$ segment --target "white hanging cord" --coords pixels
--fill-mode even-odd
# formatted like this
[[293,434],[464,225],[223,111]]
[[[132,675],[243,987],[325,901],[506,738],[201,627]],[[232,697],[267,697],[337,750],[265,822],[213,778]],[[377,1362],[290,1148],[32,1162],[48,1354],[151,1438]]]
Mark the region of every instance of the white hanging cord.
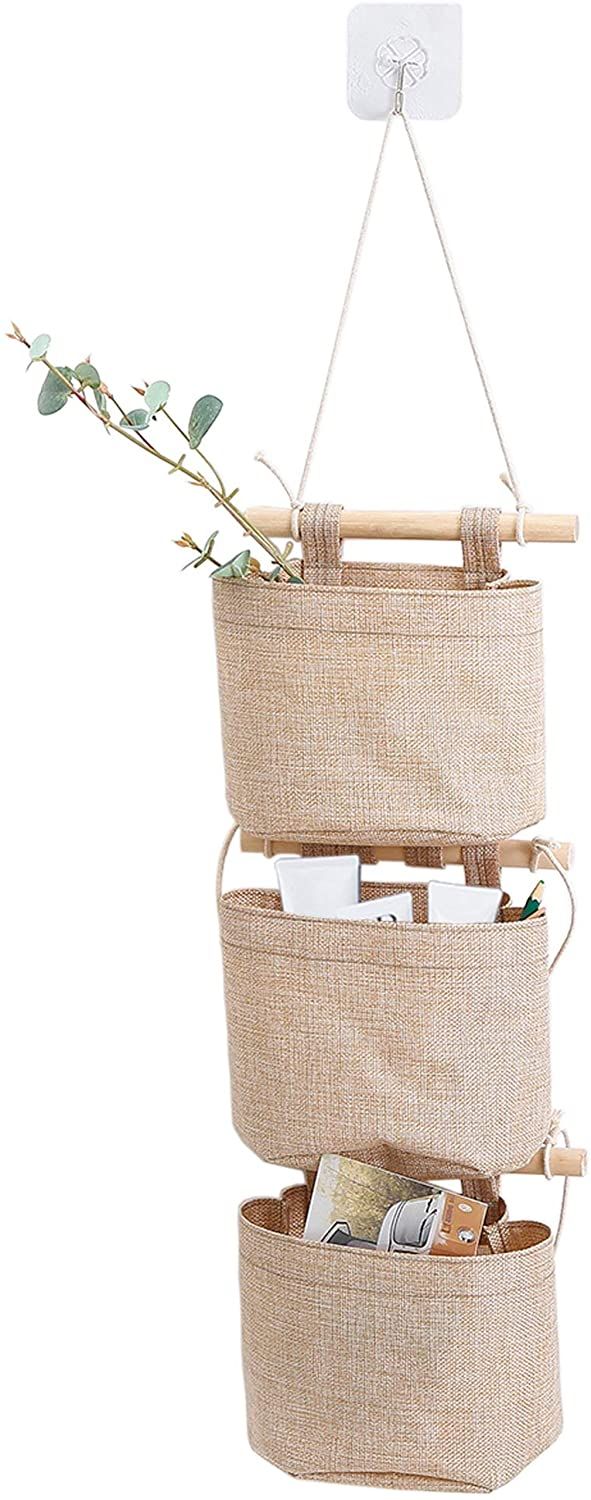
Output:
[[300,508],[306,487],[321,425],[328,395],[340,347],[373,207],[374,201],[382,170],[388,140],[394,117],[393,110],[388,116],[375,171],[360,230],[327,372],[313,429],[294,505],[296,511]]
[[[566,1148],[570,1147],[570,1138],[562,1123],[563,1117],[563,1111],[557,1110],[552,1113],[547,1135],[543,1143],[544,1157],[544,1174],[547,1181],[552,1181],[551,1153],[561,1137]],[[569,1179],[564,1177],[559,1219],[554,1238],[555,1248],[557,1248],[563,1228],[568,1197]]]
[[524,522],[528,507],[522,502],[514,468],[506,445],[491,388],[476,341],[475,336],[453,264],[441,221],[413,132],[404,112],[401,108],[399,111],[418,171],[461,315],[507,470],[507,476],[500,476],[513,495],[517,511],[517,539],[520,545],[525,545]]
[[290,506],[294,507],[296,502],[293,493],[277,469],[268,459],[265,454],[259,451],[254,456],[255,461],[261,463],[267,470],[271,472],[278,481],[286,494],[290,502]]
[[388,117],[363,219],[323,389],[297,494],[292,506],[296,514],[292,521],[292,534],[297,535],[297,511],[301,505],[306,487],[336,363],[383,165],[386,149],[393,120],[399,117],[402,121],[414,158],[472,352],[508,473],[502,477],[514,498],[517,514],[516,536],[520,545],[527,545],[524,530],[525,516],[529,508],[522,501],[513,465],[506,445],[492,393],[454,268],[440,219],[422,160],[412,131],[404,111],[404,75],[405,65],[401,63],[394,105]]
[[556,856],[555,851],[558,846],[552,839],[535,838],[532,845],[533,850],[530,868],[532,874],[537,872],[542,854],[546,856],[552,866],[560,876],[567,890],[570,906],[570,915],[568,928],[565,936],[549,966],[549,974],[553,973],[569,942],[573,932],[576,918],[576,904],[573,888],[563,867]]

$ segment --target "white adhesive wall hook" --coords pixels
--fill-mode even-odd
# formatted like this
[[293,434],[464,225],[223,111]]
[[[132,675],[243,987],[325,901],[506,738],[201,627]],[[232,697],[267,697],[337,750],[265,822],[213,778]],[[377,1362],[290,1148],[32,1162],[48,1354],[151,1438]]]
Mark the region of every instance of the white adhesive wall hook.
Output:
[[402,106],[396,95],[404,88],[404,109],[409,118],[434,120],[448,118],[457,112],[461,101],[462,9],[460,4],[411,4],[361,3],[350,12],[348,24],[348,100],[350,108],[358,117],[369,120],[386,119],[393,109],[400,114]]

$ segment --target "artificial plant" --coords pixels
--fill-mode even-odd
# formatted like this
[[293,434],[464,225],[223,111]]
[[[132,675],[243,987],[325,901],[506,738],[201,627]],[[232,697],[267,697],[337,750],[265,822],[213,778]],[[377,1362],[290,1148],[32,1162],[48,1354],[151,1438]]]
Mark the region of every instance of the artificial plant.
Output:
[[[89,358],[73,366],[53,364],[48,357],[50,335],[42,334],[29,341],[16,324],[12,322],[12,332],[6,336],[27,348],[29,355],[28,369],[34,364],[42,364],[48,371],[38,394],[37,406],[41,415],[51,415],[61,410],[73,399],[101,424],[107,434],[115,433],[140,450],[167,466],[170,474],[182,474],[193,485],[207,492],[269,556],[273,564],[271,571],[263,572],[257,559],[246,548],[223,565],[214,555],[214,546],[218,533],[213,532],[202,547],[186,531],[175,544],[198,554],[185,566],[197,568],[209,561],[215,566],[211,577],[233,579],[254,576],[272,582],[284,577],[290,582],[301,583],[301,577],[289,561],[291,543],[281,552],[272,540],[257,528],[236,504],[237,487],[228,491],[217,469],[202,449],[202,443],[222,410],[222,401],[215,395],[203,395],[193,404],[186,431],[169,411],[170,385],[163,379],[132,387],[145,403],[126,412]],[[164,453],[154,441],[154,425],[159,415],[169,423],[208,472],[188,466],[186,450],[177,459]]]

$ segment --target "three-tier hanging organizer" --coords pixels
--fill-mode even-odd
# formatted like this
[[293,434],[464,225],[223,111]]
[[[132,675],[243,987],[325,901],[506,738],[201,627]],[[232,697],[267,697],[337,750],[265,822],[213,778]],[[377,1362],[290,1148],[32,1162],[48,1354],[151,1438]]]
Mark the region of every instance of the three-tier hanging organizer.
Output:
[[[552,1109],[549,1031],[549,977],[573,929],[569,845],[518,835],[545,816],[542,602],[539,582],[509,579],[501,558],[501,542],[575,541],[576,517],[536,515],[524,505],[409,117],[439,118],[457,106],[458,6],[363,5],[350,17],[350,103],[387,122],[301,484],[288,511],[250,511],[263,531],[300,540],[302,584],[215,581],[214,607],[227,796],[234,824],[221,852],[218,886],[234,1123],[243,1140],[264,1160],[302,1170],[304,1181],[277,1198],[247,1201],[239,1215],[244,1370],[250,1443],[260,1455],[295,1476],[404,1489],[490,1491],[510,1480],[556,1438],[561,1425],[554,1273],[556,1240],[546,1224],[510,1220],[500,1190],[501,1173],[582,1176],[585,1153],[571,1148]],[[314,452],[391,131],[405,133],[439,240],[502,452],[515,513],[472,507],[456,513],[354,512],[305,500]],[[397,926],[290,916],[268,888],[224,890],[224,863],[237,828],[243,849],[264,854],[357,852],[368,867],[387,860],[432,871],[461,864],[467,883],[499,887],[506,867],[546,869],[562,876],[571,900],[568,928],[558,952],[550,954],[545,915],[523,922],[507,896],[496,924],[429,924],[424,883],[363,883],[362,898],[411,890],[414,920]],[[483,1241],[475,1258],[424,1257],[306,1243],[302,1234],[313,1177],[323,1152],[339,1153],[421,1178],[453,1179],[489,1205]],[[461,567],[342,560],[342,542],[350,537],[458,540]],[[446,12],[452,38],[438,77],[437,47]]]

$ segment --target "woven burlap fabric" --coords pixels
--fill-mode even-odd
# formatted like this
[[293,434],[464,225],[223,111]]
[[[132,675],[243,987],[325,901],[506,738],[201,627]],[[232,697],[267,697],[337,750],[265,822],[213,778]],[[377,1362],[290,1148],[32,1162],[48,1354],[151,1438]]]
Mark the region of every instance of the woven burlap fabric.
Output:
[[268,585],[261,581],[214,582],[213,595],[227,797],[233,816],[245,831],[258,836],[287,837],[307,843],[424,844],[494,842],[538,822],[544,815],[544,755],[541,587],[536,583],[505,584],[492,589],[467,589],[462,569],[344,563],[341,584]]
[[249,1436],[253,1448],[266,1459],[296,1476],[393,1488],[490,1491],[510,1480],[560,1434],[561,1418],[552,1240],[548,1228],[535,1224],[515,1224],[505,1230],[509,1252],[466,1259],[423,1257],[307,1244],[287,1232],[285,1206],[273,1199],[244,1204],[239,1222],[243,1353]]
[[465,586],[470,589],[479,588],[498,581],[506,576],[502,567],[499,527],[500,511],[488,508],[466,508],[461,511],[460,525],[465,577]]
[[[311,919],[284,914],[276,892],[260,890],[232,891],[221,897],[220,912],[234,1123],[243,1140],[263,1159],[299,1168],[314,1168],[323,1151],[339,1152],[421,1176],[465,1168],[470,1175],[492,1175],[524,1165],[544,1138],[551,1112],[546,918],[541,915],[523,924],[507,918],[498,924],[452,925],[426,923],[426,886],[414,885],[415,922],[396,925]],[[384,883],[363,886],[364,899],[405,888]]]

